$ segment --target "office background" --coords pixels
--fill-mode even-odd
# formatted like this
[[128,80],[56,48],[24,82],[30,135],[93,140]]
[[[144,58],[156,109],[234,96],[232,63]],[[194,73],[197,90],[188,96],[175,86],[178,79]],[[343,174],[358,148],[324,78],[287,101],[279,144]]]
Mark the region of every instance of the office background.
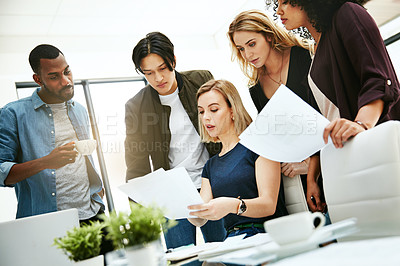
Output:
[[[252,117],[257,115],[247,90],[247,81],[236,62],[231,62],[231,51],[226,33],[230,22],[239,12],[250,9],[258,9],[268,12],[263,0],[205,0],[201,1],[183,0],[172,0],[168,1],[154,0],[141,1],[133,0],[118,0],[114,1],[96,0],[0,0],[0,107],[10,101],[30,95],[33,88],[20,89],[16,90],[16,83],[32,82],[32,73],[28,61],[28,53],[39,43],[50,43],[61,49],[65,55],[76,80],[98,80],[113,81],[128,77],[138,77],[131,59],[132,49],[138,41],[151,31],[160,31],[167,35],[175,45],[178,71],[197,69],[209,69],[217,79],[227,79],[234,83],[240,92],[245,105]],[[102,144],[102,148],[115,206],[117,211],[127,210],[128,206],[127,197],[116,187],[125,182],[124,141],[125,136],[124,113],[124,103],[145,85],[142,81],[127,81],[125,82],[109,82],[89,85]],[[384,40],[400,33],[400,0],[372,0],[365,6],[379,25]],[[16,202],[13,188],[0,188],[0,222],[15,219]],[[400,40],[387,47],[398,73],[400,72]],[[82,86],[77,84],[75,99],[84,104],[85,100]]]

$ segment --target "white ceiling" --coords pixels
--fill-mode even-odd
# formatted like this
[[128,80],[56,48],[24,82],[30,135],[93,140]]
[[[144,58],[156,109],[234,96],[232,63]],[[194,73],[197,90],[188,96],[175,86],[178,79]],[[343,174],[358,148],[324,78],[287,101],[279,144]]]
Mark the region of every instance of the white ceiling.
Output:
[[[39,0],[1,0],[0,11],[1,35],[54,35],[59,36],[94,35],[117,35],[134,34],[138,31],[147,32],[156,28],[162,31],[169,30],[181,34],[196,32],[200,34],[206,34],[215,33],[224,22],[248,1],[242,0],[229,0],[221,1],[205,0],[199,1],[177,0],[171,1],[149,0],[143,1],[121,0]],[[260,6],[262,6],[262,0],[259,0]]]
[[[115,61],[119,63],[131,66],[129,59],[133,47],[147,32],[158,31],[165,33],[175,45],[177,51],[187,51],[186,55],[196,53],[198,57],[194,59],[186,56],[180,56],[180,62],[189,64],[189,60],[196,60],[201,61],[206,53],[215,57],[209,50],[219,50],[229,53],[228,42],[226,35],[229,24],[236,15],[243,10],[254,9],[266,10],[264,0],[146,0],[142,1],[134,0],[0,0],[0,76],[30,75],[30,70],[26,62],[26,58],[32,48],[41,43],[50,43],[56,45],[73,59],[85,56],[82,60],[91,61],[98,65]],[[399,16],[400,12],[400,0],[371,0],[366,6],[379,25]],[[98,75],[102,75],[102,69],[108,73],[115,68],[108,65],[108,69],[99,67],[92,71]],[[396,26],[387,30],[389,36],[400,31]],[[82,65],[82,72],[88,73],[90,66]],[[114,70],[121,75],[128,75],[118,70]],[[108,60],[102,61],[101,56]]]
[[12,52],[18,50],[18,46],[12,45],[12,40],[19,37],[30,38],[76,38],[87,41],[89,37],[99,42],[103,38],[122,39],[143,37],[147,33],[153,31],[159,31],[171,36],[181,37],[200,36],[212,36],[222,29],[225,33],[226,24],[241,10],[253,8],[264,9],[265,5],[262,0],[205,0],[198,1],[184,0],[148,0],[144,1],[132,0],[6,0],[0,0],[0,39],[0,49],[8,49]]
[[[226,32],[227,25],[238,12],[245,9],[256,8],[265,10],[264,0],[203,0],[199,1],[187,0],[148,0],[142,1],[132,0],[5,0],[0,0],[0,35],[3,39],[0,45],[4,45],[6,36],[11,40],[16,37],[47,37],[51,38],[58,37],[64,38],[69,37],[104,37],[115,38],[131,36],[142,36],[148,32],[157,30],[173,36],[211,36],[216,34],[220,31]],[[367,4],[367,8],[374,17],[379,25],[400,14],[400,0],[372,0]],[[1,48],[7,48],[7,44]]]

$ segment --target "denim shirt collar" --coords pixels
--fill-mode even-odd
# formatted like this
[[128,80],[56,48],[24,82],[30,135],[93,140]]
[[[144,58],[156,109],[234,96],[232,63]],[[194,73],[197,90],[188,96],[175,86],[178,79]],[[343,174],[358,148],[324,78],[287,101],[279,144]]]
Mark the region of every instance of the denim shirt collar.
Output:
[[[33,106],[35,110],[46,104],[40,97],[38,94],[41,88],[38,88],[33,92],[32,97]],[[72,99],[66,102],[68,106],[74,106],[75,104],[73,100]]]

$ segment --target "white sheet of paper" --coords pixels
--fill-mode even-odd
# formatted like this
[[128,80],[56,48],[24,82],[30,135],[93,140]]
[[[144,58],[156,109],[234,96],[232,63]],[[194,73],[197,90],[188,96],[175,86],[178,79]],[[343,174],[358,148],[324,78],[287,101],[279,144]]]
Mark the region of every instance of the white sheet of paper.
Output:
[[338,244],[334,244],[282,260],[272,265],[276,266],[285,266],[300,265],[315,266],[324,265],[328,266],[347,265],[361,265],[365,266],[388,265],[400,265],[400,254],[398,251],[400,244],[400,236],[393,236],[391,237],[379,238],[366,240],[339,242]]
[[133,200],[145,206],[154,205],[163,208],[166,217],[172,219],[178,219],[191,217],[186,206],[203,203],[203,201],[200,196],[185,168],[180,167],[166,171],[163,169],[159,169],[142,177],[135,178],[126,183],[118,187]]
[[281,85],[257,117],[239,137],[241,143],[249,149],[258,154],[273,161],[284,162],[300,162],[307,158],[322,148],[326,145],[323,140],[323,132],[329,121],[284,85]]
[[206,260],[210,262],[217,262],[219,261],[209,260],[209,259],[214,257],[218,257],[222,254],[229,253],[233,251],[246,249],[246,248],[259,246],[272,241],[271,237],[266,233],[260,233],[253,236],[244,239],[245,234],[229,237],[217,247],[211,250],[204,251],[199,254],[199,260]]
[[227,263],[244,265],[249,266],[258,265],[275,260],[278,257],[274,254],[272,254],[265,252],[259,252],[259,250],[254,248],[244,248],[246,249],[236,251],[219,256],[208,259],[207,258],[207,262],[212,263],[220,263],[222,262]]

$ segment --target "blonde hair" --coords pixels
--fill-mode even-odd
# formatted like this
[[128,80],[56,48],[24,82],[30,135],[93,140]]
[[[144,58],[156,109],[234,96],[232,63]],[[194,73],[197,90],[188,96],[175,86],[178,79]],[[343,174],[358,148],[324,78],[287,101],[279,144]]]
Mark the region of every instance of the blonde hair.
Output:
[[302,40],[289,32],[285,29],[276,25],[276,23],[266,14],[258,10],[250,10],[248,11],[244,11],[237,15],[234,20],[230,23],[228,34],[232,51],[232,61],[237,60],[243,73],[249,78],[249,86],[255,85],[259,80],[262,69],[258,69],[256,68],[244,59],[235,44],[233,38],[234,33],[240,31],[246,31],[259,33],[263,35],[266,41],[270,43],[271,47],[282,53],[284,51],[296,45],[311,51],[311,45],[306,40]]
[[[238,92],[234,85],[230,82],[226,80],[210,80],[201,86],[198,91],[196,95],[197,101],[201,95],[212,90],[217,91],[222,94],[228,105],[232,110],[235,133],[239,135],[245,130],[252,121],[252,120],[245,108]],[[199,122],[200,136],[202,141],[207,143],[212,142],[219,142],[219,139],[211,137],[206,130],[199,114]]]

